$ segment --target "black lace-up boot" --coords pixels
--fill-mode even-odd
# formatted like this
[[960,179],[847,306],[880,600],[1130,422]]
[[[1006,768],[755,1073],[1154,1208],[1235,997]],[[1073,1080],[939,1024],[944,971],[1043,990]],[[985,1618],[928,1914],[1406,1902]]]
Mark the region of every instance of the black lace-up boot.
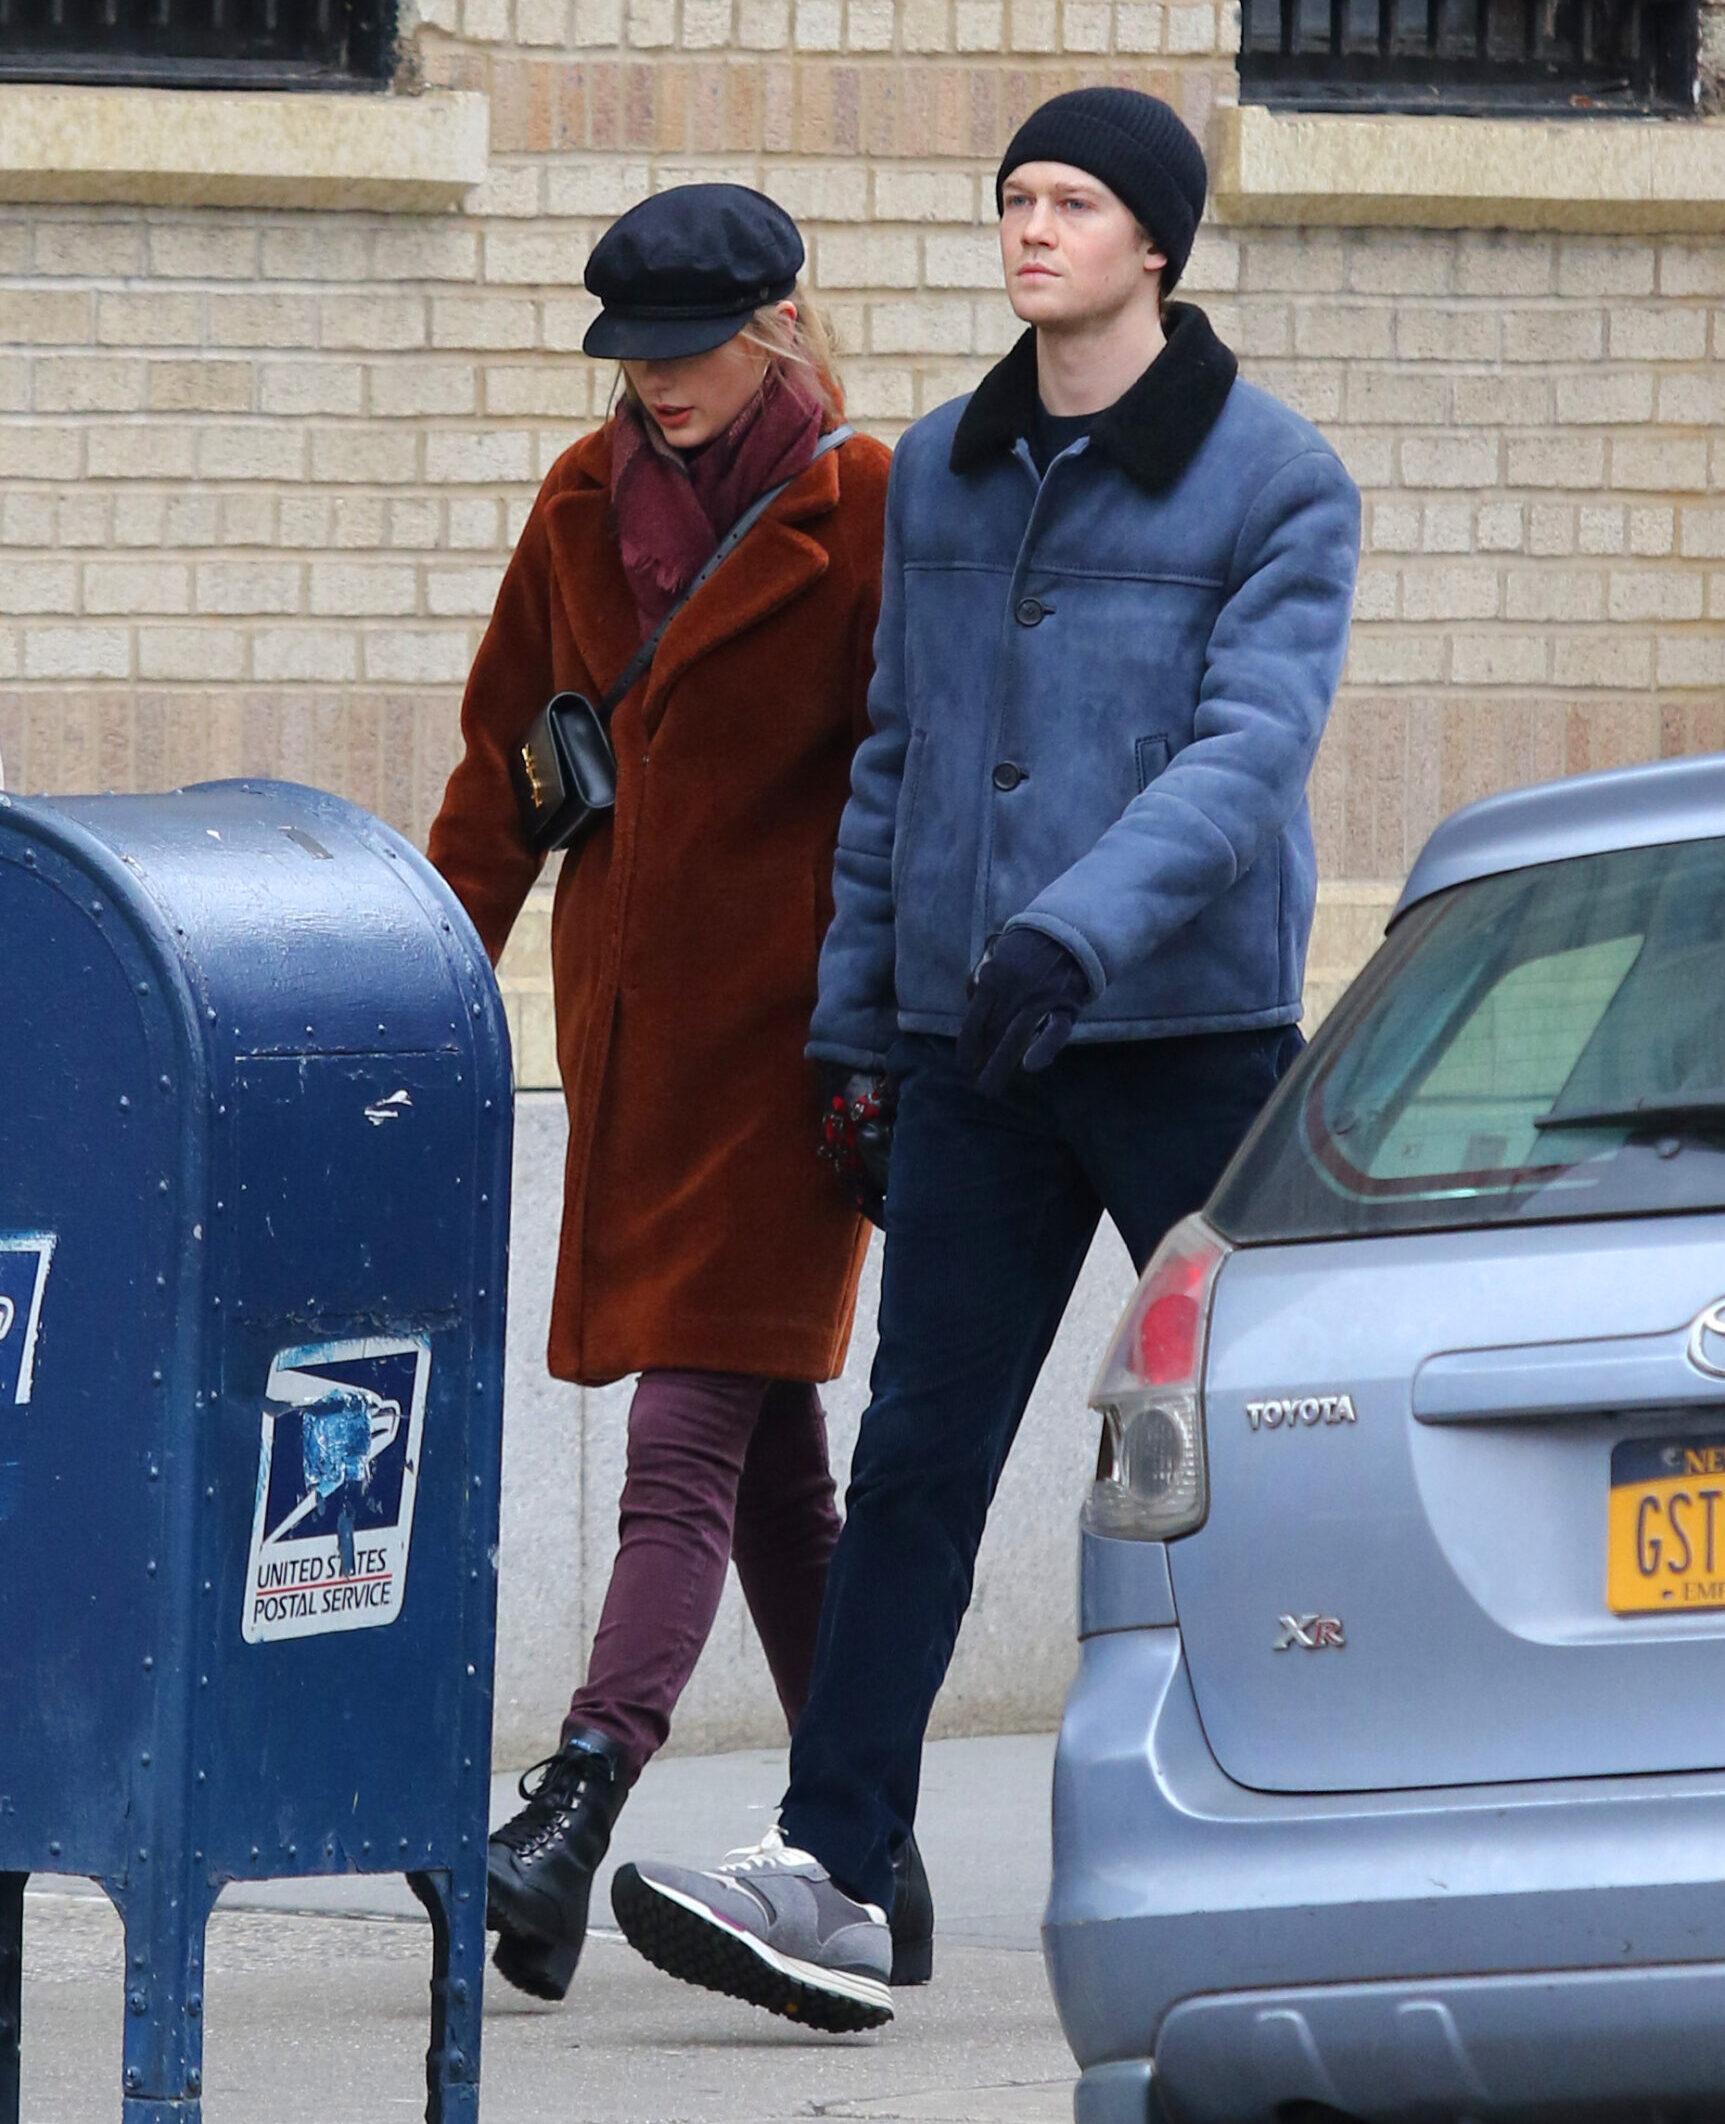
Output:
[[501,1935],[493,1959],[499,1974],[516,1987],[543,2000],[560,2001],[569,1989],[584,1945],[593,1875],[607,1852],[614,1824],[627,1790],[615,1743],[587,1728],[570,1735],[557,1754],[523,1775],[518,1788],[527,1805],[489,1839],[487,1926]]
[[934,1905],[926,1873],[915,1838],[909,1838],[897,1851],[894,1863],[894,1896],[890,1916],[893,1957],[889,1983],[895,1988],[908,1988],[929,1984],[933,1974]]

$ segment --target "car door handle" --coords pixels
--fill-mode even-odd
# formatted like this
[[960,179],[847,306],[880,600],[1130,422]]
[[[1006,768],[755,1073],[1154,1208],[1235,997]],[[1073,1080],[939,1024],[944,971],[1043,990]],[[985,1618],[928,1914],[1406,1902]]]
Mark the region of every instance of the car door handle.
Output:
[[1544,1421],[1625,1411],[1672,1408],[1725,1415],[1725,1380],[1701,1372],[1687,1359],[1688,1329],[1657,1334],[1445,1352],[1427,1359],[1416,1371],[1412,1385],[1412,1412],[1417,1421],[1433,1424],[1513,1420]]

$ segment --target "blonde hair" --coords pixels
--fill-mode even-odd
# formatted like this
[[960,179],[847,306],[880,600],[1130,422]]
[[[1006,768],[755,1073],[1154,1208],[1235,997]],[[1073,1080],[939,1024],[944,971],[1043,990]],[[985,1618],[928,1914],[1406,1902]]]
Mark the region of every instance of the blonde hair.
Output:
[[[831,328],[799,280],[789,298],[798,312],[794,321],[785,318],[774,305],[758,309],[736,337],[767,356],[770,364],[782,371],[792,371],[828,417],[836,421],[843,413],[843,394],[837,367],[837,343]],[[621,363],[610,399],[614,406],[619,389],[632,400],[638,398]]]

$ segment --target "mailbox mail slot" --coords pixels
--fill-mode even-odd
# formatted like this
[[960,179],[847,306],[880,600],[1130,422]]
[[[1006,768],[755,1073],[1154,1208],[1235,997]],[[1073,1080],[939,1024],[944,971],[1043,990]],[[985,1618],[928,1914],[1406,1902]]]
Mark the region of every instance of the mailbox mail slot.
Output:
[[228,1881],[351,1871],[405,1872],[432,1916],[434,1969],[428,2118],[476,2118],[511,1100],[506,1030],[486,957],[452,896],[411,846],[352,805],[285,784],[226,782],[159,797],[0,803],[0,1690],[0,2124],[17,2119],[19,1934],[25,1878],[40,1871],[96,1878],[120,1910],[128,1946],[122,2112],[129,2124],[198,2124],[203,1936],[213,1902]]

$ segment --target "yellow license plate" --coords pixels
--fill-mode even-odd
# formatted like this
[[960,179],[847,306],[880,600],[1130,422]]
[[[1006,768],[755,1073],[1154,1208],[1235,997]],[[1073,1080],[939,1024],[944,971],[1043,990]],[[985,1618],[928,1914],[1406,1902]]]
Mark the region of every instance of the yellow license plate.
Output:
[[1607,1601],[1614,1613],[1693,1612],[1725,1608],[1725,1436],[1623,1440],[1614,1447],[1611,1463],[1608,1517]]

